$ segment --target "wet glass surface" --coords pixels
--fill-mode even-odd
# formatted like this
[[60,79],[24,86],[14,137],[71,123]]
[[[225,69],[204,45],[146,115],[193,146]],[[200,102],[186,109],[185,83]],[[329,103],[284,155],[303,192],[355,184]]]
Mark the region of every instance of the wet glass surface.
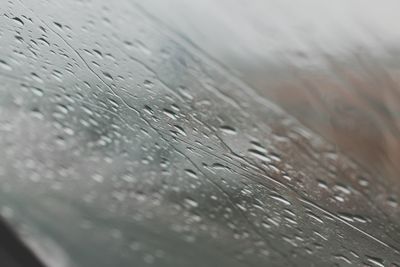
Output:
[[257,1],[250,5],[242,1],[172,1],[167,4],[162,1],[16,1],[2,1],[0,9],[0,145],[1,213],[48,266],[175,266],[396,266],[400,264],[400,209],[398,205],[396,96],[399,92],[396,81],[398,36],[394,24],[396,1],[383,8],[377,3],[360,11],[361,1],[339,2],[325,8],[316,1],[304,1],[304,5],[293,6],[288,2]]

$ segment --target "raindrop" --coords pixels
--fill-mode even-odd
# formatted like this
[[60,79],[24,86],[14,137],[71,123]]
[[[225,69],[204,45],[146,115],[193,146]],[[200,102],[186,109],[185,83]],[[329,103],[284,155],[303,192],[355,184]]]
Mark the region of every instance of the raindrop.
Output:
[[62,74],[61,72],[57,70],[53,70],[52,75],[55,79],[61,82],[62,80],[63,75]]
[[267,162],[271,162],[271,160],[261,151],[254,149],[248,149],[248,152],[253,156],[259,159],[259,160],[269,163]]
[[110,73],[104,71],[102,72],[106,79],[111,80],[109,81],[113,81],[113,78]]
[[270,197],[286,205],[291,205],[291,203],[287,200],[281,196],[277,195],[271,195]]
[[189,100],[193,100],[194,98],[188,91],[186,88],[181,86],[178,90],[181,95],[185,98]]
[[143,259],[146,264],[152,264],[156,261],[155,260],[154,256],[150,254],[146,254]]
[[56,26],[60,29],[64,28],[63,27],[61,23],[57,22],[53,22],[55,26]]
[[37,39],[41,42],[41,43],[46,45],[49,46],[50,46],[50,44],[45,38],[41,37]]
[[4,70],[11,71],[12,71],[12,67],[5,61],[1,59],[0,60],[0,67],[4,69]]
[[375,265],[376,266],[380,267],[384,267],[385,266],[384,264],[384,260],[380,258],[375,257],[367,256],[368,257],[367,261]]
[[180,134],[180,135],[187,136],[186,132],[184,130],[181,126],[177,125],[174,125],[174,130],[175,128],[176,132]]
[[32,116],[39,119],[43,119],[44,117],[43,113],[41,112],[39,108],[35,107],[36,108],[32,108],[31,111]]
[[333,257],[335,257],[335,258],[348,264],[352,264],[351,260],[349,260],[346,256],[342,255],[337,255]]
[[171,110],[167,109],[163,109],[163,113],[170,118],[174,120],[178,119],[177,118],[177,116],[175,112]]
[[102,52],[96,49],[93,49],[93,50],[98,57],[101,58],[103,57],[103,54],[101,53]]
[[23,20],[18,17],[13,17],[12,20],[13,20],[19,24],[21,26],[25,25],[24,24],[24,22],[22,21]]
[[143,83],[144,87],[150,89],[154,86],[153,82],[152,82],[149,80],[145,80]]
[[387,199],[387,203],[390,207],[395,208],[399,207],[398,206],[398,203],[396,199],[394,197],[390,197]]
[[233,135],[237,134],[237,133],[236,129],[232,127],[227,125],[224,125],[220,127],[220,130],[224,133],[231,135]]
[[34,80],[40,83],[43,83],[43,81],[39,76],[39,75],[33,72],[32,71],[31,76],[33,79]]
[[193,170],[189,169],[185,169],[185,171],[189,176],[193,178],[197,178],[197,175]]
[[104,177],[100,174],[96,173],[91,176],[91,177],[95,182],[102,183],[104,181]]
[[184,198],[184,202],[187,206],[195,208],[199,206],[198,202],[197,202],[190,198],[186,198],[185,200]]

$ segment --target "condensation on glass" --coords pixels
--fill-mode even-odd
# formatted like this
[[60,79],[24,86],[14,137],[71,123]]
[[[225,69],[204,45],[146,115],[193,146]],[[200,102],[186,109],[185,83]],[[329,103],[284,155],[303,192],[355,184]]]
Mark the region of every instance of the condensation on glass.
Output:
[[[111,1],[4,1],[0,4],[0,213],[49,267],[171,266],[398,266],[400,262],[400,211],[394,181],[377,176],[339,151],[337,146],[311,131],[292,116],[270,101],[267,96],[279,102],[285,95],[268,94],[268,86],[294,86],[294,80],[303,88],[317,86],[302,74],[314,75],[315,68],[329,61],[333,67],[339,63],[323,53],[331,49],[342,56],[342,43],[319,47],[330,42],[329,37],[317,44],[301,40],[302,32],[319,31],[315,20],[294,32],[283,30],[297,28],[292,22],[306,20],[305,9],[312,7],[312,2],[296,8],[268,1],[266,6],[255,1],[253,10],[280,10],[275,17],[246,16],[245,1],[190,3],[171,1],[170,10],[157,0],[146,3],[125,0]],[[321,16],[322,26],[332,35],[345,26],[336,9],[332,9],[333,18]],[[270,55],[270,64],[255,75],[260,54]],[[330,79],[345,83],[327,68],[320,71],[331,73]],[[352,23],[349,33],[361,33]],[[211,16],[199,19],[189,12]],[[285,21],[283,14],[299,14]],[[283,106],[290,107],[291,94]],[[358,2],[350,0],[352,11]],[[204,25],[200,31],[195,32],[196,25]],[[187,11],[187,17],[175,17]],[[354,36],[362,41],[371,39]]]

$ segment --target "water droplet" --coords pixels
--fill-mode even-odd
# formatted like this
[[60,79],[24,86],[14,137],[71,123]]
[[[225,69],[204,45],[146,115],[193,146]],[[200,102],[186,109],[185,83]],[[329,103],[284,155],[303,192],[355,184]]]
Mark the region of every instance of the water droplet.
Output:
[[37,73],[32,72],[31,75],[32,79],[40,83],[43,83],[43,81]]
[[176,132],[180,134],[180,135],[187,136],[186,132],[184,130],[181,126],[177,125],[174,125],[174,130],[175,128]]
[[189,100],[193,100],[195,98],[188,92],[187,88],[181,86],[178,90],[181,95],[185,98]]
[[102,183],[104,181],[104,177],[100,174],[96,173],[92,175],[91,178],[95,181],[99,183]]
[[237,133],[236,129],[233,128],[233,127],[226,125],[224,125],[220,127],[220,130],[224,133],[231,135],[236,135]]
[[41,42],[41,43],[46,45],[49,46],[50,46],[50,44],[45,38],[41,37],[37,39]]
[[18,17],[13,17],[12,20],[16,22],[21,26],[24,26],[24,23],[22,19]]
[[380,258],[368,256],[368,257],[367,261],[375,265],[376,266],[380,267],[384,267],[385,266],[384,264],[384,260]]
[[259,159],[260,160],[268,163],[272,161],[261,151],[254,149],[248,149],[248,152],[253,156]]
[[187,206],[195,208],[199,206],[198,202],[197,202],[190,198],[186,198],[185,200],[184,198],[184,202]]
[[281,196],[277,195],[271,195],[270,197],[286,205],[291,205],[291,203],[287,200]]
[[102,72],[106,79],[111,80],[109,81],[113,81],[113,78],[111,74],[107,72],[104,71]]
[[190,177],[194,178],[198,178],[197,175],[193,170],[189,169],[185,169],[185,171]]
[[103,54],[101,53],[102,52],[96,49],[93,49],[93,50],[98,57],[101,58],[103,57]]
[[35,107],[36,108],[32,108],[31,111],[32,116],[39,119],[43,119],[44,117],[43,113],[41,112],[39,108]]
[[57,22],[53,22],[55,26],[56,26],[60,29],[64,28],[63,27],[61,23]]
[[5,61],[1,59],[0,60],[0,67],[3,69],[8,71],[12,71],[12,67]]
[[170,118],[174,120],[178,119],[177,118],[177,116],[175,112],[171,110],[167,109],[163,109],[163,113]]
[[144,87],[148,89],[150,89],[154,86],[153,82],[152,82],[149,80],[145,80],[143,83]]
[[352,264],[351,260],[349,260],[346,256],[342,255],[338,255],[334,256],[336,259],[344,262],[348,264]]

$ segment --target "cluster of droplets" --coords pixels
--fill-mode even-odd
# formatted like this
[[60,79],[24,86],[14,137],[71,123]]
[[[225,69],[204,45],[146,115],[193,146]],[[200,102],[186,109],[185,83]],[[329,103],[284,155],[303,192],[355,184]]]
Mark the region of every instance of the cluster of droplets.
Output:
[[[116,30],[125,26],[111,19],[110,8],[99,7],[98,16],[88,8],[89,16],[81,21],[68,23],[32,16],[6,14],[3,18],[12,29],[4,46],[12,47],[11,57],[0,56],[1,76],[8,81],[1,93],[13,99],[14,106],[9,107],[0,100],[1,119],[11,112],[14,116],[4,129],[5,143],[13,143],[7,155],[14,163],[6,168],[24,185],[41,194],[50,188],[51,193],[75,203],[81,209],[95,210],[94,215],[83,220],[81,227],[117,247],[121,244],[121,255],[113,251],[112,257],[129,258],[130,253],[146,264],[160,265],[164,262],[183,264],[173,260],[181,254],[170,248],[169,239],[190,251],[200,247],[224,247],[223,253],[233,255],[239,266],[272,264],[284,266],[304,265],[310,262],[384,266],[390,261],[373,254],[374,248],[383,246],[374,239],[372,215],[382,214],[367,205],[359,210],[352,210],[351,202],[372,202],[368,175],[353,178],[361,171],[341,162],[338,153],[315,136],[269,106],[262,106],[246,93],[250,89],[236,81],[231,74],[179,39],[145,26],[149,33],[135,27],[135,33],[154,38],[133,39]],[[396,210],[399,204],[394,196],[386,196],[383,206],[389,210]],[[368,250],[356,247],[357,241],[366,239],[375,245]],[[130,237],[129,232],[147,232],[153,239]],[[3,206],[0,213],[7,218],[13,215],[13,208]],[[25,143],[18,143],[24,130],[32,137]],[[128,8],[149,25],[155,23]],[[349,244],[347,253],[342,253],[342,244]],[[106,232],[97,225],[100,221],[104,221]],[[128,221],[128,227],[114,228]],[[104,33],[98,31],[99,26],[104,27]],[[21,71],[21,75],[15,77],[15,71]]]

